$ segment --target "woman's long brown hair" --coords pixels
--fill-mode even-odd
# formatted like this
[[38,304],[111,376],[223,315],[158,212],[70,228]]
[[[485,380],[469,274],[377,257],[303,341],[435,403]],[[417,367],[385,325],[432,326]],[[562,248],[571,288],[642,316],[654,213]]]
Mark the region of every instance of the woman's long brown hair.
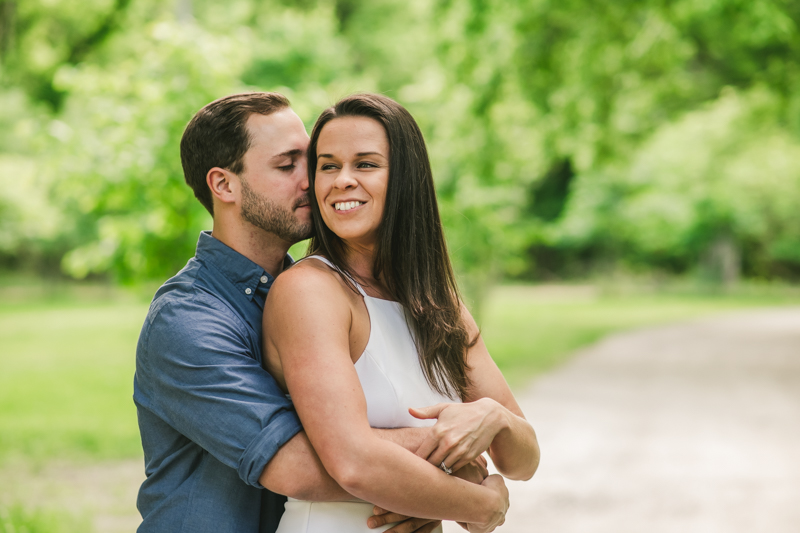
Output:
[[433,389],[450,398],[465,398],[469,384],[466,352],[478,339],[471,339],[461,314],[459,292],[448,254],[438,208],[430,163],[422,133],[410,113],[398,103],[385,96],[373,94],[357,94],[343,99],[321,114],[312,131],[308,152],[308,166],[312,214],[316,232],[309,247],[310,253],[324,255],[340,270],[352,276],[345,261],[344,244],[323,222],[315,193],[315,175],[317,163],[317,144],[321,130],[332,119],[350,116],[371,118],[382,124],[387,134],[390,149],[388,187],[382,222],[379,226],[374,256],[373,276],[383,281],[393,297],[404,306],[414,337],[424,375]]

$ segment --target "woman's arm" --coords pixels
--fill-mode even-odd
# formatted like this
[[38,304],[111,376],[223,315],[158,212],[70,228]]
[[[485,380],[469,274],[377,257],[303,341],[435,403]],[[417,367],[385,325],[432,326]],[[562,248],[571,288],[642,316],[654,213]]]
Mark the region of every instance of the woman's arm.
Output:
[[350,353],[351,307],[345,290],[332,274],[301,264],[282,274],[271,288],[265,311],[268,321],[265,337],[268,350],[278,354],[288,388],[310,441],[326,469],[337,483],[349,493],[387,509],[422,518],[453,520],[470,523],[472,531],[490,531],[502,522],[507,508],[507,492],[499,476],[490,476],[479,486],[444,474],[438,469],[398,445],[379,438],[371,429],[367,420],[366,403]]
[[468,352],[469,377],[471,384],[464,404],[443,404],[410,410],[411,414],[419,418],[439,418],[429,437],[416,453],[438,466],[442,461],[450,468],[457,469],[488,450],[497,470],[507,478],[521,480],[530,479],[538,468],[540,453],[535,433],[531,425],[526,420],[505,379],[489,354],[473,318],[466,308],[462,306],[462,313],[471,338],[478,336],[477,342]]

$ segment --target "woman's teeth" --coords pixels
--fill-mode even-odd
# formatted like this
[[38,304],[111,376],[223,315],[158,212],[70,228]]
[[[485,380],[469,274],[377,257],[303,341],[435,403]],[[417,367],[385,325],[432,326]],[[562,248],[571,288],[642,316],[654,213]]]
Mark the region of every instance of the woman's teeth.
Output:
[[338,202],[334,204],[335,210],[340,211],[347,211],[364,204],[366,202],[354,201],[348,202]]

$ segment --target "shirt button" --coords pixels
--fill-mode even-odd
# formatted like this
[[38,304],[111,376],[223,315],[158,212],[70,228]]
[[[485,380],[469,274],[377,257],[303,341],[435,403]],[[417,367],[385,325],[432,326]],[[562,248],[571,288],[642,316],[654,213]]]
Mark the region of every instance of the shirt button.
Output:
[[246,288],[245,291],[246,294],[249,295],[253,292],[252,291],[250,288]]
[[263,276],[260,278],[260,282],[264,284],[265,284],[269,281],[268,280],[267,276]]

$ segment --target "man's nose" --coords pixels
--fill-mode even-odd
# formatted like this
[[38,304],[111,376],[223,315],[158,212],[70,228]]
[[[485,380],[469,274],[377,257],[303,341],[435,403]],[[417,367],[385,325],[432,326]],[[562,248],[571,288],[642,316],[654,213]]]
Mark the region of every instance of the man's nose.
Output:
[[297,164],[297,171],[300,175],[301,183],[300,185],[302,190],[305,191],[309,189],[309,181],[307,163],[307,158],[301,158]]

